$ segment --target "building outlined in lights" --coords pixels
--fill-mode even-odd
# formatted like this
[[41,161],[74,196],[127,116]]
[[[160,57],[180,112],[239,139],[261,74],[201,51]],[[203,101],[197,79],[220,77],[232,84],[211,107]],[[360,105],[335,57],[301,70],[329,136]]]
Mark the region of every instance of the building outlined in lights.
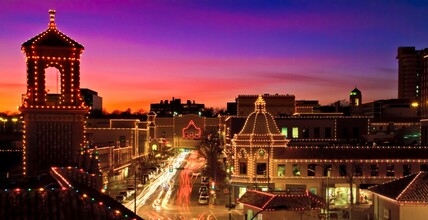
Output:
[[[23,175],[36,176],[41,173],[45,172],[52,166],[67,166],[76,164],[80,148],[82,148],[84,143],[85,115],[88,111],[88,108],[84,106],[80,93],[80,58],[84,48],[83,46],[61,32],[57,29],[55,21],[55,10],[49,10],[50,22],[47,30],[32,38],[22,44],[22,50],[26,57],[27,75],[27,90],[24,102],[19,108],[23,115],[24,127],[23,145],[24,149],[23,160]],[[48,94],[46,88],[46,69],[51,67],[56,68],[60,74],[60,87],[59,102],[48,102]]]
[[[324,133],[319,139],[314,139],[312,143],[310,138],[303,138],[299,144],[299,137],[304,136],[305,126],[317,122],[319,127],[329,121],[335,121],[334,130],[350,124],[358,122],[363,124],[357,126],[361,128],[369,125],[367,117],[355,116],[350,117],[338,116],[298,116],[273,118],[266,110],[261,107],[262,100],[256,100],[255,109],[247,118],[239,133],[233,134],[231,128],[240,126],[234,123],[230,116],[227,121],[232,121],[230,125],[219,126],[224,129],[226,148],[228,152],[228,167],[233,171],[231,182],[234,188],[233,194],[236,199],[242,196],[248,189],[271,190],[307,190],[330,201],[329,205],[338,206],[349,205],[350,192],[353,192],[353,203],[371,203],[371,196],[367,190],[368,186],[377,184],[422,171],[428,171],[428,148],[421,146],[378,146],[374,145],[364,146],[356,143],[339,145],[322,143]],[[290,125],[291,120],[301,120],[295,122],[303,125],[296,126],[299,132],[295,137],[291,131],[290,133],[281,135],[279,127]],[[332,131],[333,136],[331,140],[337,143],[340,133]],[[316,127],[308,127],[308,137],[313,135]],[[357,132],[356,137],[368,132],[368,127],[363,131]],[[326,121],[322,124],[315,121]],[[302,145],[305,141],[307,145]]]

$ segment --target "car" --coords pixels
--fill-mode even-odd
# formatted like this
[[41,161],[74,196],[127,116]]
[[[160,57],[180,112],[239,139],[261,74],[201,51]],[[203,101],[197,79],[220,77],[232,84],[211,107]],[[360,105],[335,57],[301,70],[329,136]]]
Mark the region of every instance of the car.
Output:
[[192,179],[193,177],[197,178],[202,174],[199,172],[193,172],[192,175]]
[[126,197],[124,198],[128,197],[128,192],[126,191],[122,191],[118,194],[121,196]]
[[119,203],[123,203],[125,199],[126,198],[122,195],[118,195],[117,197],[116,195],[116,201],[121,202]]
[[201,186],[199,189],[199,194],[204,193],[202,192],[208,193],[208,187],[206,186]]
[[134,185],[128,185],[127,190],[130,191],[134,191],[135,189]]
[[225,207],[228,208],[234,209],[235,208],[235,204],[233,203],[229,203],[231,204],[226,204]]
[[209,183],[209,178],[205,176],[202,176],[201,179],[201,184],[206,185],[210,184]]
[[209,196],[207,192],[203,192],[202,193],[201,192],[199,196],[198,203],[201,205],[208,204],[209,200]]

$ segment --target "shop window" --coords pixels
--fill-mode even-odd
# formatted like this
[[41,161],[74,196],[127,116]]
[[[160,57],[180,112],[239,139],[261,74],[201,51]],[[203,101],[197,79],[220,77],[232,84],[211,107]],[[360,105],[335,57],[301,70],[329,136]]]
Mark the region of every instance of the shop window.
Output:
[[300,170],[300,165],[298,164],[293,164],[293,176],[300,176],[301,175]]
[[326,127],[328,128],[325,128],[325,138],[332,138],[332,132],[330,131],[332,131],[330,127]]
[[355,164],[354,169],[354,176],[363,176],[363,164]]
[[394,165],[392,164],[387,164],[386,167],[386,176],[393,176],[395,175],[394,170]]
[[409,164],[404,164],[403,167],[403,176],[407,176],[411,174],[411,165]]
[[346,165],[345,164],[341,164],[340,166],[339,164],[339,175],[342,176],[347,176],[347,172]]
[[266,163],[257,163],[256,169],[257,173],[257,175],[266,175],[266,167],[267,169]]
[[331,164],[327,164],[322,168],[324,168],[323,171],[323,176],[325,176],[329,177],[331,174],[332,166]]
[[239,165],[239,173],[242,174],[246,175],[247,173],[247,163],[243,162],[240,162]]
[[420,167],[420,171],[428,171],[428,164],[421,164]]
[[277,176],[285,176],[285,164],[278,164],[277,169]]
[[299,132],[298,127],[293,127],[292,130],[292,138],[299,138]]
[[372,164],[370,165],[371,171],[371,176],[379,176],[379,165],[377,164]]
[[319,127],[315,127],[314,130],[314,135],[313,133],[314,137],[315,138],[320,138],[320,128]]
[[307,176],[315,176],[316,166],[315,164],[308,164],[308,171]]

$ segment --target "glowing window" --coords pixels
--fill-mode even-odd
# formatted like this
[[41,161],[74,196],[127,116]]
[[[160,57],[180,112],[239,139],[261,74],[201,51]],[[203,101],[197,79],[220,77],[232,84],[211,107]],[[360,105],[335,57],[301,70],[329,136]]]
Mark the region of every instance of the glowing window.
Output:
[[283,127],[281,130],[281,134],[285,135],[286,138],[288,138],[288,128],[287,127]]
[[292,138],[298,138],[299,136],[299,132],[298,127],[293,127],[292,130]]

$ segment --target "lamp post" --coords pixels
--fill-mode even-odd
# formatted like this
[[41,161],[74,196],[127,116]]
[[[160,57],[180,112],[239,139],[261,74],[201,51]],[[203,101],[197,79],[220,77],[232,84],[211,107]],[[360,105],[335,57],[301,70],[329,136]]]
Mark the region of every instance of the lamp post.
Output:
[[326,179],[326,186],[324,190],[325,196],[324,194],[326,201],[326,208],[327,220],[331,219],[330,218],[329,207],[330,202],[329,201],[329,190],[328,192],[329,184],[329,180],[331,169],[331,167],[329,167],[329,164],[322,164],[324,165],[318,164],[313,164],[316,166],[322,167],[323,169],[323,176],[327,168]]
[[231,173],[230,166],[227,170],[227,173],[229,180],[228,179],[229,184],[228,188],[229,194],[229,207],[228,205],[229,220],[233,219],[232,218],[231,213],[231,204],[232,206],[231,200],[231,196],[232,192],[231,187],[232,189],[231,184]]

